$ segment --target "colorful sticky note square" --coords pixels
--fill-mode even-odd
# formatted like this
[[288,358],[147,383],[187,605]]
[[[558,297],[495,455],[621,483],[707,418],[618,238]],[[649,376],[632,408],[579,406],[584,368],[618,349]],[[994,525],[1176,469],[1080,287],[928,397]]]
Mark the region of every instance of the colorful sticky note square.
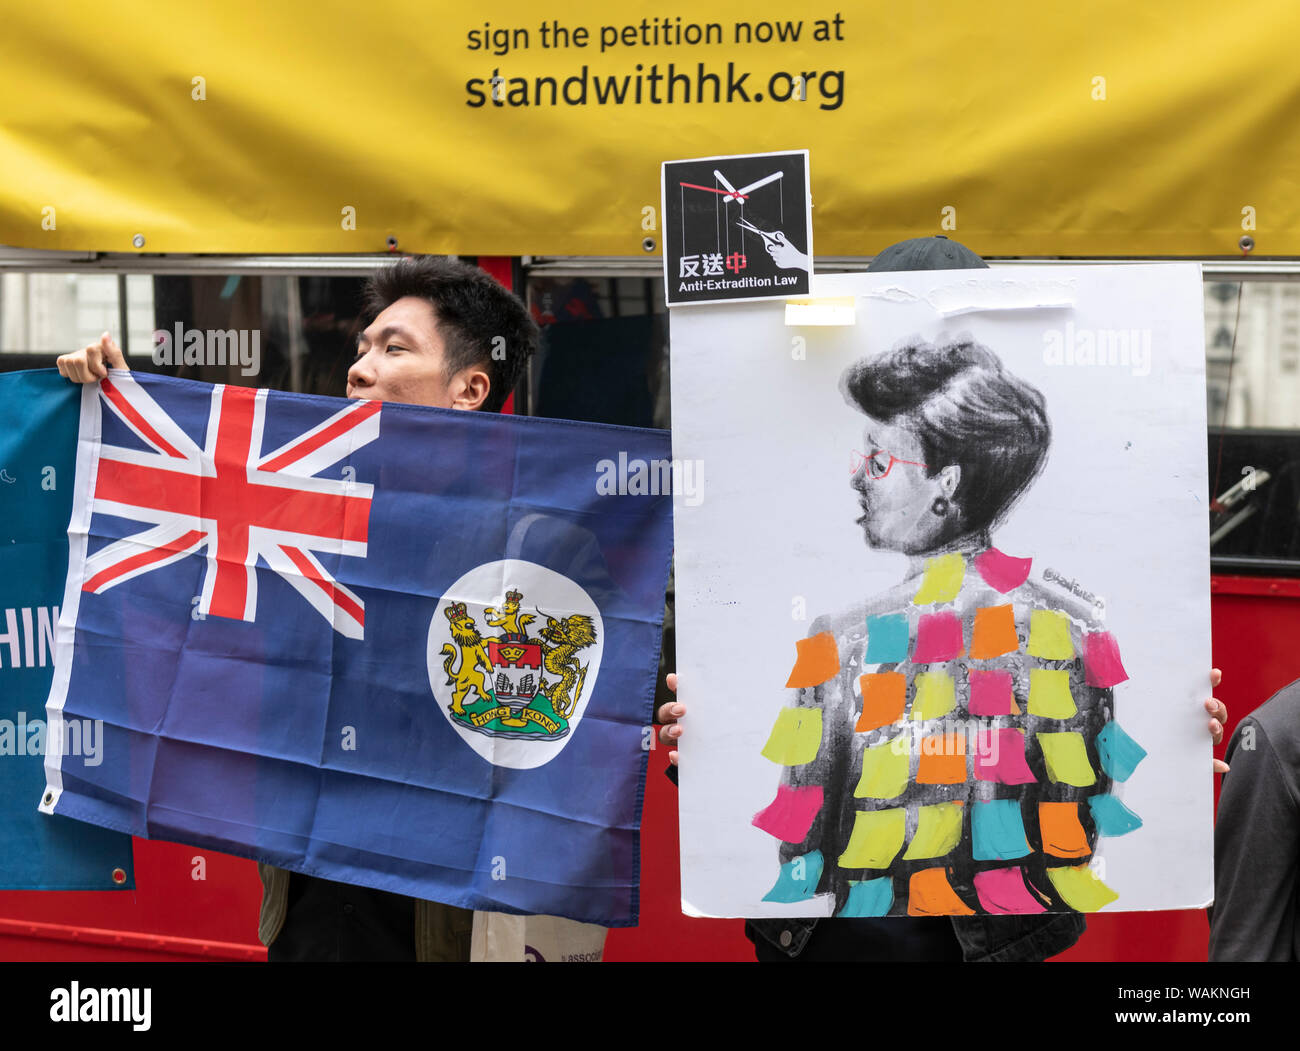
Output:
[[813,851],[808,854],[799,856],[782,865],[775,885],[761,900],[782,903],[793,903],[807,900],[815,894],[824,866],[824,859],[821,851]]
[[1009,860],[1022,857],[1030,853],[1022,818],[1019,799],[995,799],[974,802],[972,810],[972,855],[975,860]]
[[1069,907],[1079,912],[1095,912],[1118,898],[1117,894],[1096,877],[1088,865],[1074,867],[1052,867],[1048,869],[1048,876],[1057,892]]
[[1051,782],[1068,784],[1077,787],[1086,787],[1095,783],[1096,776],[1089,760],[1085,743],[1081,733],[1071,731],[1067,732],[1040,732],[1035,735],[1042,750],[1048,776]]
[[797,658],[785,686],[793,688],[807,688],[819,685],[834,677],[840,669],[837,646],[833,635],[827,631],[796,641]]
[[1012,672],[1004,670],[973,670],[969,671],[970,694],[969,703],[969,713],[974,716],[992,717],[1019,713],[1019,709],[1014,700]]
[[950,713],[955,707],[955,685],[952,676],[943,671],[917,673],[914,680],[916,688],[911,709],[911,719],[916,722],[941,718]]
[[928,736],[922,739],[916,779],[917,784],[956,784],[965,783],[967,779],[966,738],[963,733],[955,732]]
[[965,571],[965,560],[961,554],[953,553],[927,559],[921,586],[912,600],[915,605],[922,605],[953,601],[960,591]]
[[823,803],[824,791],[821,785],[799,786],[779,785],[774,801],[753,817],[751,824],[785,842],[800,843],[806,838],[813,822]]
[[861,881],[850,881],[847,899],[844,906],[835,914],[839,917],[865,918],[887,916],[894,900],[893,881],[891,877],[881,877],[876,879]]
[[866,664],[895,663],[907,660],[909,648],[909,630],[908,619],[904,613],[867,617],[867,648],[862,661]]
[[855,732],[866,732],[889,725],[903,717],[906,701],[906,678],[903,673],[889,672],[885,673],[872,673],[860,676],[859,681],[863,703],[862,711],[855,727]]
[[1070,631],[1070,621],[1064,613],[1048,610],[1034,610],[1031,614],[1029,641],[1027,649],[1030,655],[1047,660],[1068,660],[1073,658],[1075,653]]
[[1125,834],[1142,826],[1142,819],[1110,793],[1090,797],[1088,802],[1098,833],[1107,836],[1117,836]]
[[1028,577],[1032,562],[1030,558],[1016,558],[1005,554],[994,548],[990,548],[974,558],[973,563],[985,583],[995,590],[1005,594],[1019,587]]
[[1109,776],[1118,781],[1126,781],[1138,764],[1147,754],[1146,750],[1136,743],[1116,722],[1111,721],[1097,734],[1096,743],[1102,768]]
[[961,900],[953,889],[944,870],[940,868],[930,868],[913,873],[909,881],[908,915],[915,916],[958,915],[974,915],[974,911]]
[[1028,700],[1029,715],[1055,719],[1069,719],[1078,712],[1069,685],[1069,672],[1065,670],[1035,668],[1030,670],[1030,684]]
[[1020,784],[1031,783],[1037,780],[1028,766],[1025,756],[1025,740],[1023,731],[1013,728],[1002,728],[991,730],[982,730],[977,733],[977,750],[974,756],[974,767],[976,779],[1005,784]]
[[1074,802],[1040,802],[1038,806],[1039,827],[1043,852],[1056,857],[1075,859],[1087,857],[1093,852],[1079,818],[1079,804]]
[[1019,866],[987,870],[976,873],[974,879],[975,890],[982,906],[990,913],[1007,915],[1041,913],[1046,911],[1046,907],[1029,889]]
[[781,710],[761,754],[775,763],[787,766],[801,765],[813,761],[820,747],[822,736],[822,709],[789,707]]
[[960,801],[939,804],[919,806],[918,811],[917,828],[904,856],[904,860],[912,860],[942,857],[952,851],[961,841],[964,807]]
[[857,812],[848,845],[839,859],[839,865],[844,868],[888,869],[902,848],[906,826],[906,811],[900,807],[889,809]]
[[1085,680],[1088,685],[1107,688],[1126,681],[1128,677],[1120,658],[1117,642],[1109,632],[1089,632],[1084,635],[1084,652]]
[[853,795],[857,798],[892,799],[900,795],[908,785],[910,756],[910,734],[901,734],[888,742],[864,749],[862,756],[862,772]]
[[912,659],[914,663],[928,663],[948,661],[961,655],[964,647],[961,619],[954,613],[946,611],[938,613],[924,614],[918,620],[917,636]]
[[1008,604],[992,607],[984,607],[976,610],[972,631],[970,656],[975,659],[990,659],[1019,650],[1019,643],[1013,605]]

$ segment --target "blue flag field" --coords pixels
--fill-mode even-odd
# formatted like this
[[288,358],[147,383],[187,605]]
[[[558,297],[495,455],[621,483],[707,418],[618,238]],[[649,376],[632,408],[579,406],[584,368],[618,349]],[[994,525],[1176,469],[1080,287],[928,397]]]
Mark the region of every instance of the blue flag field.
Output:
[[[222,387],[116,370],[68,403],[76,438],[76,475],[49,724],[42,811],[123,832],[222,850],[297,871],[474,909],[557,915],[610,926],[635,925],[638,910],[639,830],[672,530],[669,487],[643,484],[649,471],[669,476],[668,432]],[[102,726],[97,764],[69,747],[73,724]],[[52,372],[17,382],[67,384]]]

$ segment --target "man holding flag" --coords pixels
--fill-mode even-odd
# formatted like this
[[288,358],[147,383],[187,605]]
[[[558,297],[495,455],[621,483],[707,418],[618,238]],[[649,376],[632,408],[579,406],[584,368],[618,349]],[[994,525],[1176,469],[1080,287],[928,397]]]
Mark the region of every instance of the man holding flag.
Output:
[[[347,398],[468,410],[499,411],[517,383],[540,338],[538,330],[523,304],[482,270],[454,260],[426,257],[404,259],[372,276],[366,288],[365,317],[371,320],[358,337],[357,356],[347,374]],[[473,911],[377,889],[333,881],[258,863],[264,891],[258,932],[271,960],[468,960]],[[92,383],[108,378],[108,368],[128,368],[121,350],[106,331],[99,342],[57,359],[58,372],[77,383]]]

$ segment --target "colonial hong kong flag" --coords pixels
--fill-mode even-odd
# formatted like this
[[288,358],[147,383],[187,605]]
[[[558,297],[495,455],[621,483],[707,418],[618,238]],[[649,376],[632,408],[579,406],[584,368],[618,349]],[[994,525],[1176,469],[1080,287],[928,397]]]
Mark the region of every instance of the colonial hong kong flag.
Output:
[[58,664],[46,712],[53,741],[63,720],[102,720],[102,758],[96,767],[51,748],[41,809],[118,830],[226,851],[301,872],[476,909],[553,914],[616,927],[636,923],[639,825],[671,538],[671,496],[599,483],[613,461],[669,464],[668,433],[208,385],[116,370],[81,397],[68,573],[57,640]]

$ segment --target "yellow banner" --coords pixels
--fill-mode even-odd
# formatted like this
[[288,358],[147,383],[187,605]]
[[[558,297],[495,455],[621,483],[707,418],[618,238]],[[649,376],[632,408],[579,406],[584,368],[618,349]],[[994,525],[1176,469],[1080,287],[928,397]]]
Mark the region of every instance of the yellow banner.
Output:
[[391,236],[404,253],[659,255],[659,163],[665,159],[809,148],[817,254],[862,256],[901,238],[944,232],[986,255],[1238,255],[1242,236],[1254,238],[1256,255],[1300,254],[1299,7],[1293,0],[1099,0],[1067,5],[1038,0],[754,3],[458,2],[419,0],[369,5],[317,0],[104,3],[7,4],[0,59],[0,243],[44,249],[138,252],[319,253],[384,251]]

